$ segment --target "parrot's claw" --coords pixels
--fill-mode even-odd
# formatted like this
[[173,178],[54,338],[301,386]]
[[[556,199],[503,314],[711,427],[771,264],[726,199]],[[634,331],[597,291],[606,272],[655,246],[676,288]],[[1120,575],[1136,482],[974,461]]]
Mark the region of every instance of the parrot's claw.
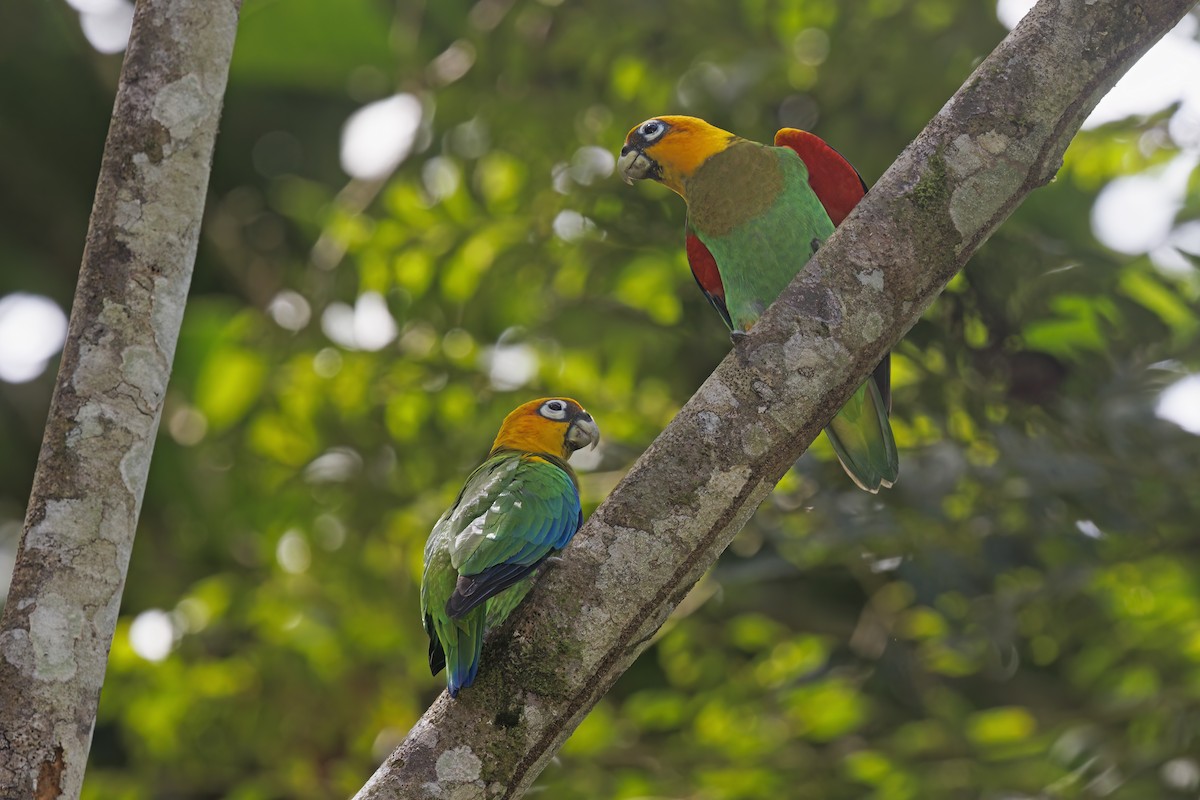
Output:
[[749,351],[749,347],[748,332],[740,330],[735,330],[730,333],[730,337],[733,347],[733,352],[741,363],[747,363]]

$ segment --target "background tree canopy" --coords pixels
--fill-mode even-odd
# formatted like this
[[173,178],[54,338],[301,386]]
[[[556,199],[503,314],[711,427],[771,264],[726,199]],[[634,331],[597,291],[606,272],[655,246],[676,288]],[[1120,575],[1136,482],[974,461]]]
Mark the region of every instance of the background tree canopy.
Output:
[[[445,684],[428,674],[416,600],[424,538],[513,405],[544,393],[574,395],[596,416],[606,436],[599,453],[578,455],[586,507],[594,507],[730,347],[723,327],[694,286],[682,254],[683,203],[658,186],[625,187],[612,174],[614,154],[629,127],[660,112],[692,113],[761,141],[782,124],[815,130],[873,181],[1006,32],[979,4],[939,0],[607,2],[500,0],[249,2],[244,5],[195,277],[101,705],[84,796],[94,798],[337,798],[355,791]],[[985,246],[895,352],[893,381],[902,481],[876,498],[854,489],[822,440],[802,459],[647,651],[586,720],[537,784],[552,798],[1195,797],[1200,787],[1200,439],[1200,377],[1200,337],[1198,107],[1165,89],[1146,108],[1081,133],[1055,182],[1034,194]],[[36,375],[56,319],[22,292],[69,307],[119,64],[120,26],[125,0],[53,2],[0,7],[0,408],[0,571],[8,580],[54,372]],[[1175,60],[1197,63],[1193,20],[1165,42]]]

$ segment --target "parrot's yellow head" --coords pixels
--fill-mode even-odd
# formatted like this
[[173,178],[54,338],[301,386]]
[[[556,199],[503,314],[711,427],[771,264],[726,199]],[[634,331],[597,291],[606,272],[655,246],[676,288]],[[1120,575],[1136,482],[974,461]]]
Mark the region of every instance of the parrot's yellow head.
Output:
[[542,398],[520,405],[506,417],[494,442],[492,452],[503,449],[549,454],[566,459],[576,450],[589,445],[594,447],[600,436],[598,427],[592,418],[577,401],[569,398]]
[[709,157],[726,149],[737,137],[700,119],[687,116],[667,115],[650,119],[633,128],[627,136],[618,161],[618,171],[627,183],[643,179],[657,180],[686,199],[684,183]]

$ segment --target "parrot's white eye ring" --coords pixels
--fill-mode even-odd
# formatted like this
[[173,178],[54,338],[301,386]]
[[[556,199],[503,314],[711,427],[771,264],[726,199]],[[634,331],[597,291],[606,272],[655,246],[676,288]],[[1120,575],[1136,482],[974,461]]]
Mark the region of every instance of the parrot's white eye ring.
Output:
[[644,122],[638,129],[639,135],[647,142],[653,142],[660,138],[665,132],[667,127],[662,121],[655,119]]
[[565,420],[567,413],[567,404],[561,400],[554,399],[543,403],[539,410],[540,415],[548,419],[555,420]]

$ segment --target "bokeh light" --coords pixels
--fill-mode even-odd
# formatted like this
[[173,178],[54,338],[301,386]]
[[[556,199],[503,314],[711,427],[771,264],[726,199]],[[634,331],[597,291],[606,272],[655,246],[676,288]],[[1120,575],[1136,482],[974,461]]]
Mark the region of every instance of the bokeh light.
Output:
[[12,383],[27,382],[41,375],[51,358],[61,350],[66,337],[67,317],[55,302],[43,296],[24,293],[14,293],[0,298],[0,380]]
[[323,332],[334,342],[348,349],[374,351],[382,349],[396,338],[398,331],[396,322],[388,310],[385,299],[376,292],[367,291],[360,295],[353,307],[339,302],[331,303],[323,312],[321,322]]
[[130,626],[129,637],[131,647],[142,659],[155,662],[164,660],[172,649],[175,632],[169,615],[160,609],[151,609],[137,615]]
[[133,20],[134,6],[129,0],[67,0],[68,4],[79,13],[81,27],[85,37],[95,50],[104,54],[113,54],[122,52],[127,46]]
[[350,116],[343,127],[340,153],[342,167],[349,176],[363,180],[377,180],[388,175],[407,158],[413,146],[422,118],[422,106],[420,100],[412,94],[399,94],[368,104]]
[[1144,173],[1116,178],[1107,184],[1101,192],[1092,209],[1092,229],[1098,240],[1111,249],[1131,255],[1147,253],[1167,242],[1175,226],[1175,219],[1185,200],[1189,178],[1200,159],[1193,154],[1181,154],[1166,165]]
[[1192,374],[1174,383],[1161,393],[1156,406],[1156,415],[1162,419],[1172,422],[1190,433],[1200,436],[1200,374]]

